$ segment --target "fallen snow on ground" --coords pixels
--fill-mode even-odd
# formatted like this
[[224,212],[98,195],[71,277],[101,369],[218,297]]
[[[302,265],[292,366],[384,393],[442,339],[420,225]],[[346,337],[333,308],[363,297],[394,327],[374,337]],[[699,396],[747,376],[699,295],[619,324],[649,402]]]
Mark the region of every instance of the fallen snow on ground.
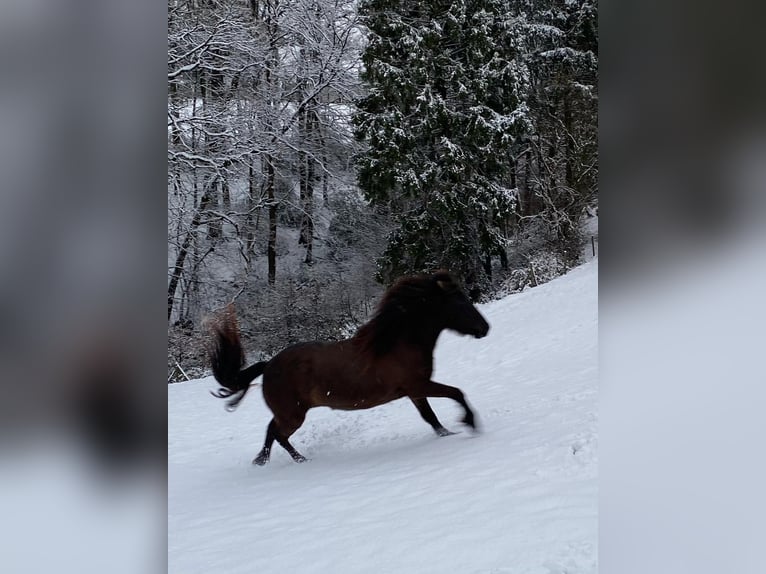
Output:
[[168,564],[171,574],[248,573],[579,574],[597,572],[597,258],[546,284],[480,307],[492,327],[488,337],[480,340],[443,333],[436,348],[434,380],[462,388],[475,411],[483,432],[475,436],[458,423],[463,410],[449,399],[430,399],[444,426],[462,433],[439,439],[406,398],[371,410],[351,412],[313,409],[291,443],[311,461],[298,465],[275,443],[270,464],[260,468],[250,463],[261,448],[270,414],[257,387],[252,389],[237,411],[229,413],[207,392],[218,387],[212,378],[168,386]]

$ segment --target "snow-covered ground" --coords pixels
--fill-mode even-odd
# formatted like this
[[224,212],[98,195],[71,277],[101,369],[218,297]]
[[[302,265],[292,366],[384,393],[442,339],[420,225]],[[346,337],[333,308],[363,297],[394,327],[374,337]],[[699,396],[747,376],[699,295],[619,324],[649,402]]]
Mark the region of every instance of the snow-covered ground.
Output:
[[462,388],[474,408],[483,432],[475,437],[458,423],[462,409],[448,399],[430,399],[442,423],[461,434],[438,439],[407,399],[365,411],[312,410],[291,442],[311,461],[298,465],[275,443],[270,464],[260,468],[250,463],[261,447],[270,414],[257,388],[253,389],[234,414],[207,392],[218,387],[211,378],[168,386],[168,569],[174,574],[245,573],[580,574],[597,572],[597,395],[598,391],[597,312],[597,258],[552,282],[480,307],[492,327],[488,337],[480,340],[443,333],[436,348],[434,380]]

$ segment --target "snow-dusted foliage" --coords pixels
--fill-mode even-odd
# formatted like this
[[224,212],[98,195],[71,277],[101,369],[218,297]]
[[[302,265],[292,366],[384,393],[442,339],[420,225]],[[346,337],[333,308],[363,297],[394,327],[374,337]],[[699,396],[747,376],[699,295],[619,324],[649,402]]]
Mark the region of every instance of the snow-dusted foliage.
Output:
[[553,1],[468,0],[422,4],[413,0],[365,0],[359,6],[370,38],[363,56],[365,80],[369,90],[355,118],[358,137],[368,144],[359,162],[359,184],[370,200],[391,207],[396,224],[379,267],[380,276],[387,281],[403,273],[447,266],[460,274],[475,295],[489,291],[496,260],[507,273],[511,236],[530,225],[546,224],[545,234],[557,238],[559,251],[569,267],[575,263],[579,236],[579,221],[584,209],[596,200],[598,174],[596,128],[597,17],[595,4],[589,1]]
[[486,261],[504,251],[504,224],[515,208],[515,191],[511,184],[509,159],[516,141],[533,129],[526,104],[530,80],[519,44],[521,35],[513,18],[505,12],[503,3],[491,0],[423,4],[409,0],[398,2],[371,0],[361,3],[362,19],[370,31],[369,43],[363,57],[363,77],[370,88],[356,115],[357,135],[369,144],[359,163],[359,184],[370,199],[391,206],[398,227],[390,237],[380,270],[385,281],[405,273],[444,267],[458,273],[475,293],[486,289]]
[[[358,69],[362,42],[354,0],[267,0],[255,3],[237,0],[173,0],[168,3],[168,312],[170,342],[169,367],[178,372],[175,362],[199,364],[203,356],[197,349],[203,315],[233,300],[251,295],[260,311],[266,299],[276,306],[265,311],[272,316],[294,282],[302,283],[308,273],[313,281],[325,286],[338,272],[339,261],[327,257],[327,233],[334,214],[330,206],[333,195],[348,188],[354,177],[349,159],[357,146],[351,130],[352,101],[358,96]],[[293,309],[307,309],[311,297],[299,288]],[[253,295],[267,289],[268,297]]]
[[591,0],[536,0],[532,2],[520,2],[519,7],[525,14],[528,22],[525,37],[532,88],[529,103],[535,123],[534,134],[529,140],[524,159],[526,164],[525,185],[520,192],[520,216],[531,218],[544,225],[543,232],[554,236],[558,244],[558,251],[569,267],[578,261],[581,221],[587,209],[597,203],[598,183],[598,142],[597,125],[598,103],[598,35],[597,4]]

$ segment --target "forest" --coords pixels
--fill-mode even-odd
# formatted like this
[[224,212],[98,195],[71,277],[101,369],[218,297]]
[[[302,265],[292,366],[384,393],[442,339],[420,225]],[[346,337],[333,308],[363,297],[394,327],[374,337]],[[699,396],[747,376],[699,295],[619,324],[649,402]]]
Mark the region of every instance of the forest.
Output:
[[592,239],[583,224],[598,213],[598,20],[595,0],[473,0],[418,2],[394,0],[168,0],[168,380],[176,381],[204,374],[208,319],[233,302],[251,359],[269,357],[287,344],[305,340],[331,340],[350,335],[371,313],[384,288],[403,275],[445,268],[453,272],[474,301],[485,301],[546,282],[577,265]]

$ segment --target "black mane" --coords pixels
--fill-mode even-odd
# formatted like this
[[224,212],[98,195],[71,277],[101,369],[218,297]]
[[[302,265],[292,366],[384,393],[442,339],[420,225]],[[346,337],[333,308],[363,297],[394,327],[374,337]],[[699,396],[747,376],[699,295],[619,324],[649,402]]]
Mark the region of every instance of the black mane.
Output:
[[358,330],[354,339],[377,356],[390,350],[403,335],[409,335],[433,328],[438,318],[434,316],[433,308],[427,304],[440,289],[445,289],[444,285],[457,287],[449,272],[440,271],[432,275],[421,275],[401,278],[383,296],[372,319]]

